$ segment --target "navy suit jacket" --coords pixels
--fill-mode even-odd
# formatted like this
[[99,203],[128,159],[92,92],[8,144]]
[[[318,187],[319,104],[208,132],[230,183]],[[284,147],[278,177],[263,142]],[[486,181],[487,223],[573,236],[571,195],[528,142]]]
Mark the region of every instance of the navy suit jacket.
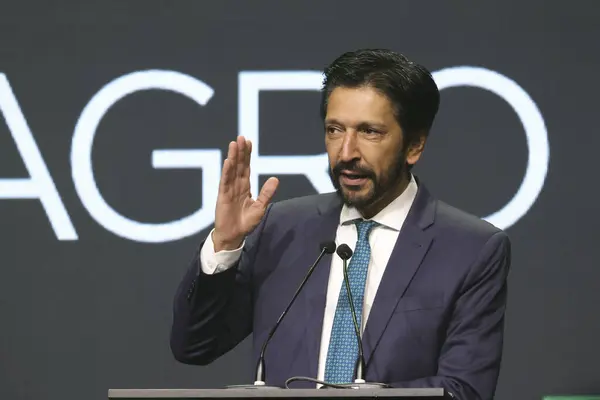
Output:
[[[433,198],[420,181],[418,193],[402,228],[379,287],[363,335],[367,381],[385,382],[394,387],[443,387],[460,399],[493,399],[500,367],[503,343],[503,330],[507,293],[507,278],[510,262],[510,243],[506,234],[490,224]],[[261,222],[247,238],[240,261],[230,270],[210,276],[201,272],[198,250],[176,293],[171,338],[171,349],[176,359],[183,363],[205,365],[227,352],[252,333],[255,361],[267,335],[319,253],[319,243],[335,239],[342,203],[336,193],[330,193],[293,199],[271,204]],[[283,386],[286,379],[295,376],[316,377],[331,255],[323,258],[273,338],[266,353],[266,380],[268,385]]]

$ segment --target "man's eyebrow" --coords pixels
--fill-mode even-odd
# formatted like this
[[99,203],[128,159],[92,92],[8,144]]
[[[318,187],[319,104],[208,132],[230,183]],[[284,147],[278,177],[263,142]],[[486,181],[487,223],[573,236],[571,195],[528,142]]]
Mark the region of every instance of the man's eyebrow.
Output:
[[345,125],[343,124],[339,121],[335,119],[331,118],[325,120],[325,124],[330,124]]
[[360,128],[371,127],[382,129],[388,128],[386,127],[388,126],[383,123],[380,123],[369,121],[365,121],[358,124],[359,129]]
[[[372,121],[362,121],[357,124],[357,127],[362,128],[369,126],[367,127],[387,128],[387,125],[383,123]],[[345,124],[336,119],[332,118],[325,120],[325,124],[333,124],[338,125],[345,126]]]

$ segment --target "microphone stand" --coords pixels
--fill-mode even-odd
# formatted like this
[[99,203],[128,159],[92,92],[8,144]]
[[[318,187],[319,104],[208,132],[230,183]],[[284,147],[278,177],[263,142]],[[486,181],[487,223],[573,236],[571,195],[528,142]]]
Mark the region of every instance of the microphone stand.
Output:
[[301,291],[312,274],[317,265],[325,254],[332,254],[335,250],[336,247],[333,241],[325,242],[320,245],[321,251],[317,259],[309,269],[306,274],[291,300],[286,307],[269,333],[262,347],[260,354],[256,371],[256,378],[253,385],[236,385],[226,386],[230,389],[283,389],[276,386],[267,386],[265,382],[266,378],[265,355],[266,349],[271,339],[298,296]]
[[365,381],[365,372],[366,368],[361,336],[356,312],[352,296],[348,274],[348,265],[347,260],[351,257],[353,252],[346,244],[342,244],[337,248],[337,253],[343,261],[343,273],[345,286],[350,305],[354,328],[358,343],[358,357],[355,369],[355,379],[353,383],[339,384],[335,385],[347,388],[358,389],[369,389],[388,388],[389,385],[382,383]]

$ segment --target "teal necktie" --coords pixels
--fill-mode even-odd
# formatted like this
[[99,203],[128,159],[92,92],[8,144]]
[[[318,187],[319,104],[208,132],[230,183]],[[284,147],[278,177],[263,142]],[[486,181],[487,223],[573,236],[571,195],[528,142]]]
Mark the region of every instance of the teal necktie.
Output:
[[[358,354],[358,344],[349,301],[347,294],[345,283],[342,283],[333,324],[326,361],[325,372],[325,381],[329,383],[352,383]],[[354,305],[357,316],[358,325],[361,326],[365,287],[371,251],[368,239],[370,232],[377,222],[360,220],[355,222],[358,234],[358,238],[353,255],[348,266],[348,277]]]

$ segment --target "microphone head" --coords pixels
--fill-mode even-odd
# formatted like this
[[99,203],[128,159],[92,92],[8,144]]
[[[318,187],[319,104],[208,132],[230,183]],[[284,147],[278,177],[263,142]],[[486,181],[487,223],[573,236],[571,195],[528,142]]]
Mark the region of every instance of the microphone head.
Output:
[[352,257],[353,252],[348,245],[344,243],[344,244],[339,245],[337,248],[337,253],[339,257],[343,260],[347,260],[351,257]]
[[330,254],[334,253],[336,249],[336,245],[334,241],[328,241],[320,243],[320,247],[321,251],[325,251],[326,254]]

